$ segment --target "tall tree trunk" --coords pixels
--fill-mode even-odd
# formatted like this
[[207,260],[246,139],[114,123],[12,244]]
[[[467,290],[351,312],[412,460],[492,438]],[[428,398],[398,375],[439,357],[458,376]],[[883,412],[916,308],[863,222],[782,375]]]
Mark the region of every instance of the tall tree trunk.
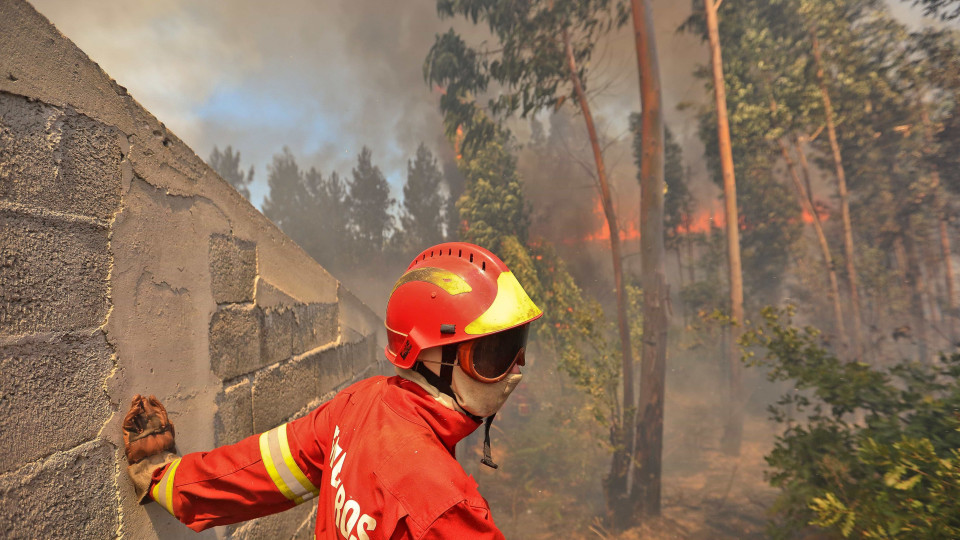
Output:
[[594,157],[604,213],[610,232],[610,242],[617,301],[617,316],[622,355],[623,409],[619,436],[612,435],[612,441],[615,445],[610,475],[605,482],[607,503],[614,516],[614,523],[628,522],[631,510],[627,489],[627,478],[631,456],[633,452],[635,403],[634,392],[633,360],[626,306],[627,300],[623,279],[620,234],[606,173],[602,151],[587,98],[579,77],[568,32],[565,28],[562,34],[564,44],[568,70],[586,126]]
[[744,405],[742,387],[742,367],[737,348],[737,338],[744,320],[743,311],[743,291],[739,233],[739,223],[736,194],[736,186],[727,112],[722,62],[717,16],[717,4],[712,0],[704,0],[712,66],[716,105],[718,138],[724,189],[728,264],[730,291],[731,315],[734,325],[730,327],[731,336],[728,349],[730,405],[722,439],[722,449],[729,455],[739,455],[742,435]]
[[858,287],[858,280],[855,267],[853,238],[849,207],[848,194],[845,174],[834,122],[832,105],[827,86],[816,27],[812,27],[810,31],[812,50],[816,66],[816,72],[825,113],[826,127],[836,172],[844,237],[844,249],[850,292],[851,312],[853,319],[853,337],[854,353],[857,360],[862,362],[862,337],[861,333],[862,325]]
[[920,266],[917,247],[913,238],[908,234],[902,235],[907,265],[905,271],[906,279],[910,288],[910,302],[913,315],[913,335],[917,344],[920,361],[925,363],[929,361],[928,354],[926,324],[924,313],[923,297],[924,291],[924,284]]
[[691,285],[696,283],[696,267],[694,253],[694,239],[688,236],[694,233],[691,233],[688,228],[687,237],[685,240],[687,247],[688,257],[689,265],[688,263],[689,281]]
[[948,233],[948,221],[945,213],[942,214],[939,222],[939,230],[942,255],[944,261],[946,288],[948,300],[947,304],[949,308],[948,320],[949,322],[948,330],[951,343],[951,347],[956,346],[958,338],[957,331],[957,319],[960,314],[958,309],[952,261],[952,256],[949,236]]
[[[958,332],[957,324],[960,313],[957,302],[952,261],[952,254],[948,232],[948,222],[950,214],[948,206],[944,199],[941,186],[939,171],[935,167],[932,172],[932,178],[934,186],[934,206],[939,216],[939,232],[941,255],[943,260],[948,312],[946,317],[947,321],[947,330],[951,348],[957,345]],[[928,145],[934,145],[934,135],[927,109],[923,107],[920,115],[924,126],[925,136]]]
[[668,293],[665,276],[665,258],[663,221],[664,187],[664,131],[662,115],[660,73],[650,0],[632,0],[632,13],[639,75],[642,112],[641,136],[642,154],[640,177],[641,189],[641,237],[643,304],[643,330],[640,389],[638,406],[635,480],[632,495],[635,507],[641,516],[659,516],[661,507],[661,481],[666,354],[668,325],[667,312]]
[[925,301],[929,315],[931,325],[936,332],[941,334],[940,327],[942,320],[937,298],[938,298],[937,289],[934,277],[939,267],[939,260],[931,254],[931,249],[929,240],[928,231],[924,231],[920,246],[921,258],[921,267],[924,283],[924,289]]
[[[789,153],[787,146],[781,138],[777,140],[783,157],[788,167],[789,172],[802,207],[813,216],[813,223],[822,255],[825,268],[827,272],[830,288],[830,295],[833,306],[836,328],[842,348],[847,346],[847,336],[845,331],[838,282],[828,242],[824,233],[821,220],[812,202],[812,198],[807,192],[797,172],[795,164]],[[773,109],[777,108],[774,102]]]

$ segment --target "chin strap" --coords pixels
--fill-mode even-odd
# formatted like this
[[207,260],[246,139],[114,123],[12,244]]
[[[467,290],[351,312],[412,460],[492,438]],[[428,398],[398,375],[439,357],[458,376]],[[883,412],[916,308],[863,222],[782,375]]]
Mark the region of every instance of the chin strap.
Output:
[[483,449],[483,453],[484,455],[481,463],[493,469],[498,469],[498,465],[492,459],[490,437],[490,431],[492,423],[496,415],[494,414],[485,418],[485,431]]
[[[457,345],[447,345],[442,348],[442,361],[440,375],[436,374],[425,366],[422,362],[416,362],[413,369],[422,376],[442,393],[446,394],[457,401],[456,395],[451,387],[452,381],[453,368],[456,363]],[[490,437],[490,430],[495,414],[484,418],[464,410],[463,412],[474,421],[485,423],[485,431],[483,447],[483,458],[480,463],[497,470],[498,466],[492,459]]]

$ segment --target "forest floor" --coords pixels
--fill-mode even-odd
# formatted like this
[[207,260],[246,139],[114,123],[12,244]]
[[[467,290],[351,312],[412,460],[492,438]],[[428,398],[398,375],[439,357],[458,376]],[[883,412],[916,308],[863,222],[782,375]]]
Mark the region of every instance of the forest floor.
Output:
[[[764,418],[748,418],[745,423],[742,448],[739,457],[727,456],[716,448],[702,448],[688,456],[664,455],[665,467],[663,480],[662,515],[659,519],[616,535],[610,534],[599,527],[593,528],[597,538],[624,540],[725,540],[729,539],[748,540],[767,538],[768,511],[778,493],[764,479],[765,462],[763,456],[769,452],[773,441],[770,426]],[[716,441],[718,433],[710,433]]]

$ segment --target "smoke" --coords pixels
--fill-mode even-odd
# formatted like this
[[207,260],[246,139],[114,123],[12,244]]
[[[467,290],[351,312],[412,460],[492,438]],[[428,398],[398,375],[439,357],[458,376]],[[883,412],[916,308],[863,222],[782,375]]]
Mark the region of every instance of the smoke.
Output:
[[266,192],[266,163],[286,144],[303,166],[348,173],[364,143],[372,148],[375,161],[389,178],[397,195],[405,175],[405,164],[422,140],[442,154],[445,146],[436,96],[423,81],[421,64],[436,34],[452,26],[437,19],[434,0],[395,2],[348,0],[317,2],[298,0],[268,4],[251,0],[224,2],[128,2],[119,10],[115,2],[96,0],[81,3],[64,0],[38,0],[33,4],[51,21],[204,159],[215,146],[231,145],[242,152],[243,165],[256,165],[255,205]]

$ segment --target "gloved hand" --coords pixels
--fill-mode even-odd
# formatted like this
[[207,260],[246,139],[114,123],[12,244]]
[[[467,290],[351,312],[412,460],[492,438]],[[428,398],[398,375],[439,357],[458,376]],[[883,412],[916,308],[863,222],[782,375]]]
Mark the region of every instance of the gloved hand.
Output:
[[122,424],[125,452],[128,462],[128,473],[135,486],[137,495],[141,503],[149,502],[148,493],[153,471],[173,461],[178,457],[176,453],[174,428],[168,418],[166,410],[155,396],[144,397],[138,394],[133,398],[130,409],[127,413]]
[[150,456],[166,451],[175,451],[175,433],[173,425],[169,421],[166,410],[156,397],[152,395],[146,398],[138,394],[132,399],[131,408],[126,415],[122,425],[126,457],[130,465],[137,463]]

